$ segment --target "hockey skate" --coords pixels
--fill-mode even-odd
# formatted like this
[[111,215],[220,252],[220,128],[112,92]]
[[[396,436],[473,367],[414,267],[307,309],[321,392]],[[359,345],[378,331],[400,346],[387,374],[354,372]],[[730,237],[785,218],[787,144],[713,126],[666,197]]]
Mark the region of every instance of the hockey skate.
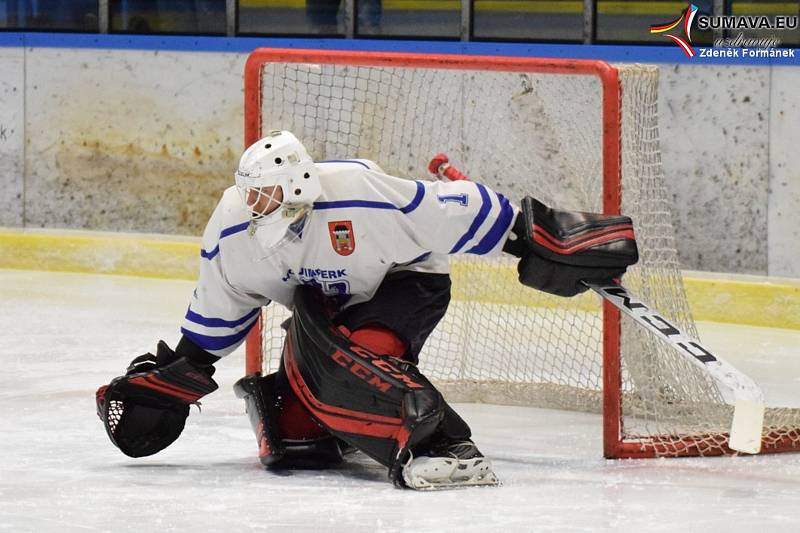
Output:
[[474,486],[496,486],[500,484],[492,469],[491,462],[485,458],[472,441],[467,440],[433,447],[427,454],[411,458],[403,468],[402,475],[406,485],[410,488],[417,490],[436,490]]

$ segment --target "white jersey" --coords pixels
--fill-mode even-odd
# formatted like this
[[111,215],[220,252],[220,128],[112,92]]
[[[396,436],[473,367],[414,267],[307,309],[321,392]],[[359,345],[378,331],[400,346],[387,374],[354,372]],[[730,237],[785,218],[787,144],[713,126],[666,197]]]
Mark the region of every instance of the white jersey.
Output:
[[370,300],[387,274],[402,270],[438,273],[449,273],[447,255],[463,253],[486,255],[500,252],[519,210],[500,194],[474,182],[433,182],[408,180],[387,175],[373,162],[365,160],[317,162],[322,190],[297,240],[283,244],[266,257],[252,231],[249,213],[235,187],[227,189],[212,215],[203,235],[199,281],[180,331],[197,345],[215,356],[226,356],[239,345],[257,319],[261,307],[273,301],[291,308],[294,289],[300,284],[317,286],[326,294],[337,297],[344,307]]

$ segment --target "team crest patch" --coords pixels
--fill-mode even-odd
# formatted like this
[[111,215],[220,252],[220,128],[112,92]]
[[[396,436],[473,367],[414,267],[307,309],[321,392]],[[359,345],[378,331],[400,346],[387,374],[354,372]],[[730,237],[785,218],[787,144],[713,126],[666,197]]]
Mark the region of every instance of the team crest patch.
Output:
[[352,254],[355,248],[355,241],[352,223],[349,219],[345,221],[338,221],[328,222],[329,231],[332,245],[334,250],[340,255],[345,256]]

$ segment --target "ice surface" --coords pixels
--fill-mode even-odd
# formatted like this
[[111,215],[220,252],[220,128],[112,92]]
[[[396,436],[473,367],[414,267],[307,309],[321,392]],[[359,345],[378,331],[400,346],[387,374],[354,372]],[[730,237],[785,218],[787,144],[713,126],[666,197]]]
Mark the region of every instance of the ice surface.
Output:
[[[243,370],[241,351],[221,362],[217,376],[222,389],[204,400],[202,413],[192,412],[182,438],[158,455],[141,459],[126,458],[110,444],[94,411],[94,390],[122,371],[132,357],[153,349],[159,337],[174,345],[193,283],[107,276],[0,270],[0,531],[160,531],[437,531],[481,532],[552,531],[797,531],[800,527],[800,454],[726,458],[610,461],[602,459],[599,416],[537,409],[467,404],[455,406],[474,428],[476,442],[493,461],[503,487],[428,493],[394,489],[386,479],[385,470],[362,456],[337,470],[272,473],[261,468],[242,404],[230,389]],[[760,381],[770,402],[800,405],[800,331],[701,324],[703,342]]]

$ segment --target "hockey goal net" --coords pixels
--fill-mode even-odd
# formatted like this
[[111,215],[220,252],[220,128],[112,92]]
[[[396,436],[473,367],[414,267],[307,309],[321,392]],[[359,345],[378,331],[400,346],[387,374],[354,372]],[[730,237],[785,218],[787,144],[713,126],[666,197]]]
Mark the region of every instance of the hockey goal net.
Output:
[[[388,173],[407,178],[430,179],[426,166],[435,152],[444,152],[465,173],[516,201],[528,194],[558,208],[628,214],[634,221],[642,259],[624,278],[625,284],[689,334],[697,336],[682,286],[661,162],[657,116],[658,68],[638,65],[612,66],[602,61],[304,50],[258,49],[250,55],[245,72],[245,141],[248,146],[269,129],[290,129],[302,140],[315,160],[362,158],[374,160]],[[451,401],[484,402],[576,410],[603,414],[604,452],[607,457],[636,457],[731,454],[727,444],[733,410],[710,377],[591,293],[567,300],[524,288],[516,280],[515,262],[509,258],[452,258],[453,298],[449,311],[420,354],[420,366]],[[283,335],[280,325],[289,313],[276,304],[265,308],[261,321],[247,340],[247,373],[273,372],[279,364]],[[800,448],[800,415],[791,409],[767,409],[761,451],[785,451]]]

